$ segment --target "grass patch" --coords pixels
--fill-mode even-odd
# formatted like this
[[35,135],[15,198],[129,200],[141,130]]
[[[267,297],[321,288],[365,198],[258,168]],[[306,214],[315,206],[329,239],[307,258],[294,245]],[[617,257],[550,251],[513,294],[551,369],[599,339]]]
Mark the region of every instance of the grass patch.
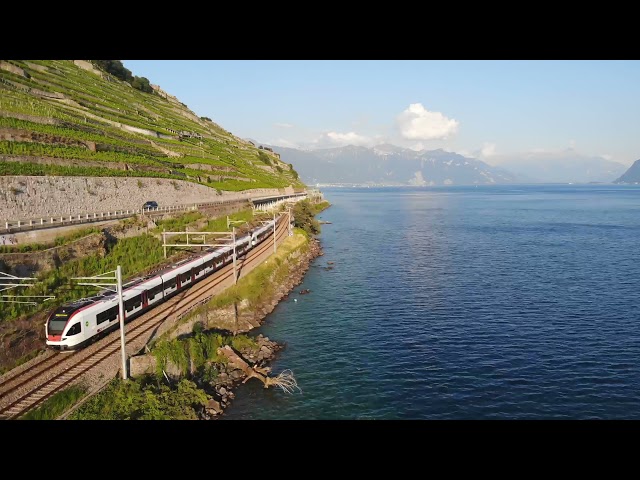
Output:
[[155,233],[160,233],[164,230],[170,232],[183,232],[187,226],[203,217],[202,213],[196,211],[194,212],[189,212],[176,217],[157,221],[156,223],[157,227],[152,231]]
[[187,338],[182,338],[167,340],[160,340],[154,343],[151,349],[151,354],[156,358],[156,377],[161,380],[169,362],[180,370],[182,376],[190,376],[192,368],[194,373],[215,364],[226,364],[228,361],[227,357],[218,354],[217,349],[225,345],[229,345],[236,350],[240,351],[248,349],[256,350],[258,346],[257,342],[247,335],[240,335],[232,336],[200,331]]
[[289,272],[289,265],[285,260],[294,250],[301,249],[307,244],[307,238],[302,235],[295,235],[285,239],[279,246],[277,252],[246,276],[239,279],[237,284],[230,287],[207,303],[208,308],[219,308],[227,306],[245,299],[249,301],[250,306],[254,305],[264,298],[272,294],[275,287],[274,279],[280,279],[286,277]]
[[66,235],[57,237],[54,242],[42,243],[36,243],[17,245],[6,245],[0,246],[0,253],[23,253],[39,251],[65,245],[92,234],[100,233],[102,231],[98,228],[86,228]]
[[321,212],[331,206],[331,204],[327,201],[321,201],[323,202],[315,203],[311,203],[311,209],[315,216]]
[[73,386],[55,394],[48,400],[44,402],[41,406],[29,412],[19,419],[23,420],[54,420],[61,415],[85,396],[87,390],[85,386]]
[[130,379],[126,381],[115,379],[102,391],[90,399],[71,414],[68,418],[72,420],[192,420],[198,418],[197,412],[206,405],[208,400],[204,391],[199,389],[191,380],[183,379],[175,385],[169,386],[152,376],[146,376],[138,379]]
[[220,217],[215,219],[209,220],[203,231],[216,232],[231,231],[233,226],[237,228],[245,224],[238,222],[245,222],[250,223],[254,218],[251,209],[248,209],[228,215],[229,220],[233,222],[228,228],[227,225],[227,217]]

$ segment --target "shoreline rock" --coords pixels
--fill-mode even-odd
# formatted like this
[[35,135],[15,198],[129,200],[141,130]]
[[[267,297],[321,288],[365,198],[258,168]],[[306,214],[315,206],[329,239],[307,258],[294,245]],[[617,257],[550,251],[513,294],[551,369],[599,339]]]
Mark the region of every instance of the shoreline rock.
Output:
[[[275,308],[279,302],[287,298],[304,279],[306,273],[315,259],[323,254],[319,240],[311,237],[308,251],[304,253],[301,259],[293,269],[283,284],[279,285],[270,301],[256,308],[254,320],[258,324],[242,333],[250,332],[263,324],[264,320]],[[239,370],[234,370],[230,372],[222,372],[213,384],[213,389],[218,392],[218,397],[212,396],[209,404],[204,410],[201,419],[210,420],[218,419],[224,414],[224,410],[231,402],[235,396],[234,390],[248,377]],[[258,354],[247,352],[239,352],[244,360],[251,365],[270,369],[269,365],[279,351],[285,348],[285,344],[273,341],[260,334],[255,338],[259,346]],[[221,395],[221,388],[224,388],[225,394]]]
[[[215,380],[209,383],[204,390],[210,398],[208,405],[204,408],[200,415],[200,419],[205,420],[211,420],[219,418],[235,397],[234,391],[247,377],[241,370],[228,364],[222,366]],[[251,365],[262,368],[268,368],[268,363],[272,361],[275,357],[277,352],[284,348],[284,345],[271,340],[261,334],[254,338],[258,344],[257,352],[252,350],[245,349],[244,351],[238,352],[244,360]]]

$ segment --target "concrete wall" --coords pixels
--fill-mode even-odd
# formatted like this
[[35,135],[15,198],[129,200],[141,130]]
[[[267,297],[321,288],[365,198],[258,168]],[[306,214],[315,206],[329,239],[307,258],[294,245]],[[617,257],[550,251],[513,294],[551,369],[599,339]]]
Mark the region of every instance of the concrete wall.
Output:
[[147,201],[156,200],[160,206],[174,206],[198,203],[214,202],[223,199],[247,199],[258,196],[278,195],[283,189],[257,189],[241,192],[223,192],[223,195],[218,194],[215,189],[185,181],[153,178],[34,176],[0,176],[0,221],[111,211],[117,210],[138,209]]

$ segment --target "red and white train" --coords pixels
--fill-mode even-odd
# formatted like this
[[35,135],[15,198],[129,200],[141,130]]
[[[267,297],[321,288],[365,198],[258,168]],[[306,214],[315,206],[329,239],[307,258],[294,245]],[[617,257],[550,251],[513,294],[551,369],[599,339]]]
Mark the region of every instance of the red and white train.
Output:
[[[233,245],[209,249],[194,258],[188,259],[170,266],[149,276],[132,280],[123,285],[123,299],[126,322],[152,308],[183,289],[188,287],[233,261]],[[45,325],[46,344],[53,349],[62,350],[80,349],[107,332],[117,329],[119,325],[119,313],[118,296],[113,293],[105,293],[93,297],[80,299],[58,307],[49,317]],[[260,243],[272,233],[275,221],[270,221],[236,241],[236,255],[241,256]]]

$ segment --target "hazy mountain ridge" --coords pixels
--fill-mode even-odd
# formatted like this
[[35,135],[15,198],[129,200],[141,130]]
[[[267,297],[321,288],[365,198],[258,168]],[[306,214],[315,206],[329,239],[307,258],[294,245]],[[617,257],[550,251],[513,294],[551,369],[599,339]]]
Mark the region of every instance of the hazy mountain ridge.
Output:
[[625,172],[618,178],[613,183],[640,183],[640,159],[634,162],[629,169]]
[[528,183],[610,183],[624,173],[626,166],[602,157],[584,155],[570,148],[557,152],[536,152],[514,157],[500,159],[499,166],[493,166],[481,160],[441,149],[416,151],[390,144],[380,144],[371,148],[350,145],[345,147],[305,150],[270,145],[274,151],[280,153],[283,161],[295,164],[304,182],[313,184],[320,183],[386,185],[449,185]]
[[439,149],[416,151],[387,144],[382,144],[371,148],[351,145],[344,147],[321,149],[311,151],[275,146],[270,146],[276,152],[280,154],[283,161],[295,164],[301,178],[307,183],[344,183],[398,185],[449,185],[515,183],[522,181],[517,176],[502,168],[493,167],[482,161]]
[[622,174],[628,168],[624,165],[601,157],[584,155],[572,149],[568,149],[558,152],[547,152],[531,153],[523,158],[514,158],[501,162],[500,166],[520,177],[532,178],[536,182],[559,183],[581,183],[600,182],[607,183],[612,182]]

